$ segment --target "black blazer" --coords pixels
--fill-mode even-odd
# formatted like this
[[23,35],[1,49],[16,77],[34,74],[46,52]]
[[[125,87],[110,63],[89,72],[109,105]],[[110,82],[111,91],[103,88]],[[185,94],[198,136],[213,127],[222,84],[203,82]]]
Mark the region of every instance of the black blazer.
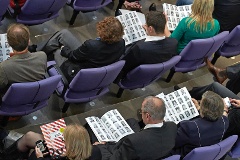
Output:
[[223,116],[216,121],[210,121],[203,118],[197,118],[193,120],[185,121],[180,122],[177,133],[176,142],[173,152],[174,153],[179,154],[183,157],[195,148],[200,147],[212,145],[218,143],[222,140],[225,133],[229,125],[229,122],[227,117]]
[[124,65],[123,71],[125,74],[127,73],[136,67],[142,64],[154,64],[164,62],[168,60],[174,56],[177,55],[177,45],[178,43],[176,39],[172,38],[164,38],[166,39],[155,41],[151,41],[145,42],[145,40],[138,41],[138,42],[132,45],[130,49],[126,49],[128,50],[125,57],[122,59],[126,60],[125,67]]
[[127,136],[123,138],[117,143],[112,147],[108,145],[98,145],[101,151],[102,155],[102,160],[154,160],[163,157],[168,156],[175,143],[176,130],[177,130],[176,124],[172,122],[164,122],[163,126],[160,128],[151,128],[145,129],[141,131]]
[[105,66],[113,63],[119,60],[120,56],[124,54],[125,50],[125,41],[122,39],[121,41],[111,44],[106,43],[100,40],[88,40],[83,43],[80,47],[75,50],[71,50],[67,47],[63,47],[61,54],[62,55],[68,58],[68,60],[63,63],[60,67],[60,68],[64,75],[68,80],[70,82],[78,72],[80,69],[91,68],[95,68]]

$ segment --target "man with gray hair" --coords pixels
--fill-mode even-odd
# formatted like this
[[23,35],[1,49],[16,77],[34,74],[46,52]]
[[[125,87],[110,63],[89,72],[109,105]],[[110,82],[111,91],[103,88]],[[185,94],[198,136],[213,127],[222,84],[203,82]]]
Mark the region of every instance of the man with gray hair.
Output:
[[176,124],[172,122],[163,122],[166,110],[165,105],[162,99],[152,96],[148,96],[150,97],[145,98],[142,104],[140,114],[142,115],[142,119],[145,125],[144,129],[139,132],[136,132],[123,138],[118,142],[114,145],[107,143],[99,142],[95,142],[94,145],[96,145],[100,148],[102,155],[102,160],[136,160],[134,159],[143,160],[150,159],[154,160],[163,158],[168,156],[175,144],[176,131],[177,129]]

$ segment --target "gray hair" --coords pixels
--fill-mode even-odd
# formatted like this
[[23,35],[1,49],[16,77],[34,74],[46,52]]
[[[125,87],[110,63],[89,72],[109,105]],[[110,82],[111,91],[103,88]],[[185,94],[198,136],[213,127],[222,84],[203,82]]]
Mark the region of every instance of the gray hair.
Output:
[[143,107],[143,111],[149,113],[152,119],[155,120],[163,120],[166,112],[166,109],[164,101],[160,98],[152,96],[148,96],[150,97],[146,97],[144,101],[145,101],[145,103]]

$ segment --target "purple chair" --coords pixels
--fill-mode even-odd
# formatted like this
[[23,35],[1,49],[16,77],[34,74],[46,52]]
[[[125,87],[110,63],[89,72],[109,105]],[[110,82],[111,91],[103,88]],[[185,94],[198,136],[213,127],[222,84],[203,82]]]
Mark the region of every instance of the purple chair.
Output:
[[[1,22],[3,20],[4,16],[4,15],[6,12],[10,2],[10,0],[0,0],[0,4],[1,8],[0,13],[0,20]],[[2,24],[0,21],[0,25],[2,25]]]
[[212,63],[215,64],[217,60],[220,56],[223,56],[227,58],[234,56],[239,55],[240,51],[240,25],[239,25],[235,27],[226,38],[223,44],[215,54],[214,53],[214,58],[212,59]]
[[176,64],[180,61],[181,57],[182,56],[174,56],[169,60],[165,62],[156,64],[144,64],[139,66],[132,70],[122,79],[120,81],[118,84],[119,88],[120,87],[117,94],[117,97],[120,98],[124,90],[124,89],[128,89],[133,90],[133,89],[142,88],[159,79],[165,72],[169,70]]
[[184,160],[218,160],[224,156],[231,148],[236,141],[238,137],[237,135],[233,135],[222,141],[216,144],[209,146],[202,147],[196,148],[186,155],[183,159]]
[[[21,8],[21,12],[17,15],[16,19],[18,23],[20,23],[28,25],[35,25],[40,24],[55,18],[59,16],[58,11],[66,4],[67,0],[27,0],[23,7]],[[10,7],[8,7],[9,13],[12,15],[14,15],[14,10]]]
[[174,155],[172,156],[171,156],[167,158],[163,159],[164,160],[180,160],[180,155]]
[[69,24],[72,25],[74,24],[76,18],[80,11],[84,13],[87,12],[91,12],[99,9],[107,5],[113,1],[111,0],[72,0],[70,4],[69,5],[73,7],[74,11]]
[[204,60],[204,58],[209,57],[211,57],[213,53],[217,51],[220,46],[221,46],[229,32],[227,31],[225,31],[213,37],[205,39],[198,39],[190,41],[186,47],[184,48],[180,54],[181,58],[181,60],[171,69],[169,74],[166,80],[166,82],[170,82],[175,72],[181,72],[185,73],[187,72],[194,71],[199,68],[205,65]]
[[240,158],[240,139],[238,138],[237,142],[236,142],[228,154],[231,158]]
[[[126,62],[122,60],[109,65],[98,68],[81,69],[73,79],[69,85],[68,86],[63,78],[58,85],[56,91],[60,97],[64,99],[65,103],[63,107],[62,112],[64,113],[66,112],[68,108],[70,103],[73,103],[88,102],[101,96],[108,92],[109,92],[108,86],[112,83],[120,72],[123,67],[125,63]],[[55,67],[50,67],[54,65],[55,61],[52,61],[48,62],[48,66],[48,72],[50,76],[60,74],[60,70]]]
[[61,79],[61,76],[57,75],[49,78],[34,82],[15,83],[11,85],[5,94],[2,98],[2,101],[0,109],[0,116],[5,116],[4,124],[8,121],[9,116],[21,116],[29,114],[38,110],[46,106],[47,106],[47,102],[49,98],[54,91],[56,89],[57,85]]

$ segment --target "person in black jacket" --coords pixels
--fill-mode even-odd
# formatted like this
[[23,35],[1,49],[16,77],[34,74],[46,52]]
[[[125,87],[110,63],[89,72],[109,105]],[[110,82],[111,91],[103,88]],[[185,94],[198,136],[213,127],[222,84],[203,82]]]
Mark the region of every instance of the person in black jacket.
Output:
[[122,59],[126,60],[125,66],[123,68],[123,76],[136,67],[142,64],[154,64],[164,62],[168,60],[174,56],[175,55],[177,55],[177,44],[178,44],[177,40],[173,38],[165,37],[164,32],[166,24],[166,20],[165,16],[162,12],[154,11],[150,11],[146,16],[146,22],[145,29],[148,35],[145,40],[141,40],[131,45],[128,49],[127,47],[126,56]]
[[124,137],[119,141],[116,144],[100,142],[95,142],[94,145],[96,145],[100,148],[102,155],[102,160],[153,160],[162,158],[168,156],[171,150],[174,146],[176,133],[177,128],[175,123],[171,122],[163,122],[166,110],[165,105],[162,99],[153,96],[149,96],[143,101],[141,109],[142,119],[146,126],[142,130]]
[[37,50],[43,50],[48,56],[54,54],[54,58],[57,64],[60,68],[66,78],[70,82],[79,71],[80,69],[91,68],[95,68],[105,66],[113,63],[119,60],[120,57],[124,54],[125,50],[125,42],[122,38],[123,34],[124,34],[122,25],[117,18],[113,17],[106,17],[105,19],[97,23],[97,31],[99,38],[87,40],[82,44],[79,41],[72,33],[65,29],[61,31],[54,34],[48,41],[48,42],[42,45],[37,45]]

